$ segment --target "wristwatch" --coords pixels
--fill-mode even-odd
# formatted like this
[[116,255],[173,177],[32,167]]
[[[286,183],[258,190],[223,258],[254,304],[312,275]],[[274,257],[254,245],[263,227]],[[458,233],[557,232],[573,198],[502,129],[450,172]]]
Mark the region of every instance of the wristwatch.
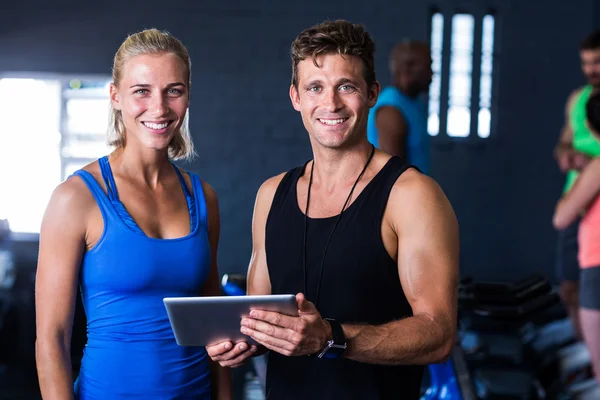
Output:
[[327,344],[323,350],[316,356],[319,358],[323,358],[332,359],[340,357],[347,347],[347,345],[344,333],[341,324],[335,320],[328,318],[324,318],[330,325],[332,330],[333,338],[332,340],[328,340]]

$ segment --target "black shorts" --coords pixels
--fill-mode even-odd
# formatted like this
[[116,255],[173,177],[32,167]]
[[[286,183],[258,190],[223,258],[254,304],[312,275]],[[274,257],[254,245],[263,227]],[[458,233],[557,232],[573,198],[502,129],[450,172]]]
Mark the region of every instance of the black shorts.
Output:
[[581,269],[579,291],[579,306],[582,308],[596,310],[600,310],[600,265],[595,267],[585,268]]
[[556,261],[556,270],[559,281],[579,281],[580,269],[578,259],[578,237],[579,219],[578,219],[566,228],[558,231],[557,236]]

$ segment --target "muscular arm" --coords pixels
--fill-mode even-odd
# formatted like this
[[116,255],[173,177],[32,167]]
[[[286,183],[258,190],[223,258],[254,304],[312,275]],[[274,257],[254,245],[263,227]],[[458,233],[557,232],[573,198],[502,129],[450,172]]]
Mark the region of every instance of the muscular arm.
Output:
[[392,155],[396,155],[406,159],[406,138],[408,131],[408,127],[403,115],[398,109],[390,106],[383,106],[377,110],[376,117],[376,125],[379,136],[379,148],[385,152]]
[[[219,281],[218,265],[217,261],[218,245],[220,234],[220,221],[218,201],[216,193],[212,187],[203,181],[203,188],[206,200],[208,212],[208,230],[211,253],[211,268],[207,280],[201,290],[202,295],[207,296],[219,296],[221,293]],[[220,366],[217,362],[210,360],[211,381],[212,387],[217,389],[212,391],[212,398],[220,400],[231,399],[233,398],[232,390],[231,369]]]
[[271,285],[267,265],[265,245],[265,240],[266,224],[269,212],[271,207],[275,192],[284,175],[280,175],[267,180],[260,188],[257,194],[254,211],[252,227],[252,234],[253,242],[251,259],[248,271],[247,284],[247,291],[248,295],[267,295],[271,294]]
[[357,361],[380,364],[426,364],[440,362],[448,358],[455,344],[457,309],[459,243],[458,224],[451,206],[439,186],[432,180],[413,171],[407,171],[398,181],[392,192],[386,213],[390,217],[393,230],[397,233],[398,249],[398,270],[403,290],[413,310],[412,317],[378,326],[358,325],[343,325],[349,348],[344,356]]
[[558,229],[563,229],[567,227],[574,221],[584,208],[588,206],[600,192],[600,158],[594,158],[585,168],[578,177],[575,183],[571,189],[558,203],[554,213],[553,222],[554,227]]
[[74,399],[70,346],[79,269],[82,256],[85,250],[86,226],[89,204],[86,200],[83,182],[76,178],[71,178],[59,186],[52,195],[41,224],[38,261],[35,288],[36,320],[36,362],[41,393],[44,400],[57,399]]

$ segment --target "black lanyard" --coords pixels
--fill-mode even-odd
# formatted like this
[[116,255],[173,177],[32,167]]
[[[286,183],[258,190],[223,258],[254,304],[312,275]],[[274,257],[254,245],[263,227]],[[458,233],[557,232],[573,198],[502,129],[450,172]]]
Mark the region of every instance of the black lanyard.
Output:
[[[365,172],[373,157],[376,148],[372,145],[372,150],[366,164],[354,183],[346,200],[338,216],[326,242],[320,267],[319,276],[316,295],[314,305],[318,305],[320,289],[324,264],[329,244],[336,228],[348,203],[357,184]],[[307,279],[306,256],[307,230],[308,216],[311,189],[313,180],[314,159],[311,168],[307,194],[307,198],[304,219],[303,257],[304,289],[304,295],[307,296]]]

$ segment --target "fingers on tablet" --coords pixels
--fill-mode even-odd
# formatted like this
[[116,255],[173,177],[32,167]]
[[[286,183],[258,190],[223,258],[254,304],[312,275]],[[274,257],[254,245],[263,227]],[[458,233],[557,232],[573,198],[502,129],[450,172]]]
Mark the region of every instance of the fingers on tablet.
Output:
[[224,342],[222,343],[209,346],[206,347],[208,353],[210,357],[215,357],[223,354],[231,350],[232,346],[231,342]]

